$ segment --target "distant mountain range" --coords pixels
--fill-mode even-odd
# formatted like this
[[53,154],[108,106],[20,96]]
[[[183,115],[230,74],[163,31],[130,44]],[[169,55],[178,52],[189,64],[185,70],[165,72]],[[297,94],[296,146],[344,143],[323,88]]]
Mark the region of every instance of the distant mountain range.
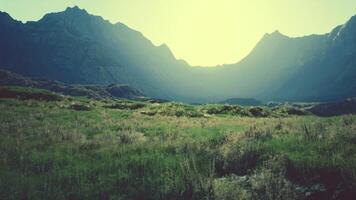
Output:
[[189,102],[216,102],[231,98],[255,98],[263,100],[302,101],[326,101],[343,99],[356,96],[356,17],[352,17],[346,24],[337,27],[328,34],[291,38],[282,34],[277,31],[271,34],[266,34],[247,57],[237,63],[210,68],[189,66],[185,61],[176,59],[167,45],[155,46],[140,33],[120,23],[112,24],[101,17],[91,15],[84,10],[74,6],[62,12],[46,14],[40,21],[23,23],[15,20],[6,13],[0,11],[0,68],[9,70],[26,76],[46,78],[74,84],[95,84],[99,85],[118,84],[129,85],[152,97]]

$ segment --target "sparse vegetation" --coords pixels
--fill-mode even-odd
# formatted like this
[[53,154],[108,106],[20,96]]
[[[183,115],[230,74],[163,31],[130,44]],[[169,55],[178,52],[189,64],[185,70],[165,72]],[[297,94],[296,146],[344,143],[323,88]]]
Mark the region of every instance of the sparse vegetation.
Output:
[[[285,108],[271,109],[263,107],[245,107],[221,105],[207,105],[195,106],[171,103],[144,103],[114,100],[97,101],[83,98],[64,97],[59,101],[40,101],[32,99],[0,99],[0,199],[214,199],[218,200],[241,199],[354,199],[356,195],[356,116],[345,116],[326,118],[321,118],[310,115],[300,116],[294,112],[290,113]],[[85,108],[90,107],[84,112],[79,109],[73,109],[73,104]]]

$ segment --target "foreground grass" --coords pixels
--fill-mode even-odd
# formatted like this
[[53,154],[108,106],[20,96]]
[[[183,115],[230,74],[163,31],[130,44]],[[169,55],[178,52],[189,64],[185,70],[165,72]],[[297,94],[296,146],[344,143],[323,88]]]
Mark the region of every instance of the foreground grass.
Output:
[[[216,113],[218,109],[212,106],[200,107],[167,104],[145,105],[127,102],[118,106],[113,102],[66,98],[61,101],[48,102],[29,100],[22,101],[7,99],[0,101],[0,199],[223,199],[355,199],[356,184],[356,116],[348,116],[327,118],[288,116],[281,117],[264,114],[259,118],[252,117],[248,113],[244,118],[234,114],[246,111],[237,109]],[[89,111],[78,111],[71,108],[73,103],[87,105]],[[201,110],[207,110],[205,115]]]

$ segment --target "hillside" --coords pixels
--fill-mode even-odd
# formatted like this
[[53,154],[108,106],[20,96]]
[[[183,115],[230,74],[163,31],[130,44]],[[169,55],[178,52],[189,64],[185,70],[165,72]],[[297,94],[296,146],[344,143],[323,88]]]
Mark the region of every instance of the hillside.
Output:
[[313,107],[309,109],[309,111],[316,115],[321,116],[325,116],[323,117],[329,116],[344,115],[348,114],[351,115],[355,115],[356,113],[356,98],[351,98],[341,101],[334,102],[324,103],[314,106]]
[[91,85],[77,85],[65,84],[61,82],[52,80],[31,78],[27,77],[8,71],[4,70],[0,70],[0,86],[16,86],[32,88],[36,88],[43,89],[69,96],[82,97],[86,97],[95,99],[116,98],[121,98],[135,100],[145,101],[152,100],[139,91],[127,85],[123,85],[111,84],[107,86]]

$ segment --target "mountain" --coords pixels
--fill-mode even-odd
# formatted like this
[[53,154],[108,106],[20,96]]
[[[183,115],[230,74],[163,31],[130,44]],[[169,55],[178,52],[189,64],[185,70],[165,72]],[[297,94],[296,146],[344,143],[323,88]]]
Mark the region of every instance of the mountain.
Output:
[[330,101],[343,99],[356,96],[356,15],[346,23],[333,29],[330,33],[322,35],[311,35],[302,37],[292,38],[284,35],[277,31],[270,34],[265,34],[248,56],[236,64],[224,65],[215,69],[214,75],[209,78],[212,83],[215,78],[220,82],[214,84],[219,86],[216,90],[224,90],[234,97],[251,97],[264,100],[293,101]]
[[[265,34],[263,37],[249,55],[241,61],[235,64],[227,65],[222,66],[219,70],[220,75],[219,79],[225,81],[225,87],[241,96],[253,97],[259,99],[265,99],[270,100],[276,97],[275,93],[280,95],[280,88],[283,87],[284,83],[295,77],[302,66],[319,56],[321,47],[322,49],[325,41],[324,36],[319,36],[315,35],[298,38],[290,38],[277,31],[270,34]],[[283,95],[279,97],[283,100]]]
[[356,96],[356,16],[353,16],[346,24],[337,27],[330,33],[324,36],[323,47],[319,50],[318,57],[301,66],[298,72],[295,76],[285,83],[278,94],[287,99],[302,99],[321,100],[319,99],[330,101],[335,100],[339,100],[344,98]]
[[68,8],[63,12],[47,14],[37,22],[28,22],[24,24],[14,20],[6,13],[0,13],[0,66],[5,69],[31,77],[41,77],[49,79],[62,81],[66,83],[83,84],[101,84],[105,85],[113,83],[126,84],[143,91],[150,96],[170,97],[175,95],[168,91],[178,91],[174,83],[176,79],[174,74],[182,74],[178,71],[183,69],[185,64],[175,59],[169,49],[165,45],[156,47],[140,33],[129,28],[123,24],[112,24],[100,17],[91,15],[77,7]]
[[284,35],[277,31],[273,33],[264,35],[248,56],[238,63],[219,66],[210,68],[189,66],[185,61],[176,59],[166,44],[156,46],[140,33],[120,23],[113,24],[101,17],[92,15],[86,11],[77,7],[72,7],[62,12],[46,14],[40,21],[23,23],[12,19],[10,15],[4,12],[0,12],[0,68],[9,70],[26,76],[50,79],[72,84],[94,84],[98,85],[121,84],[128,85],[141,91],[151,97],[190,102],[217,102],[231,98],[254,98],[264,100],[303,101],[324,101],[341,99],[356,96],[356,17],[351,18],[346,24],[337,27],[328,34],[292,38]]

